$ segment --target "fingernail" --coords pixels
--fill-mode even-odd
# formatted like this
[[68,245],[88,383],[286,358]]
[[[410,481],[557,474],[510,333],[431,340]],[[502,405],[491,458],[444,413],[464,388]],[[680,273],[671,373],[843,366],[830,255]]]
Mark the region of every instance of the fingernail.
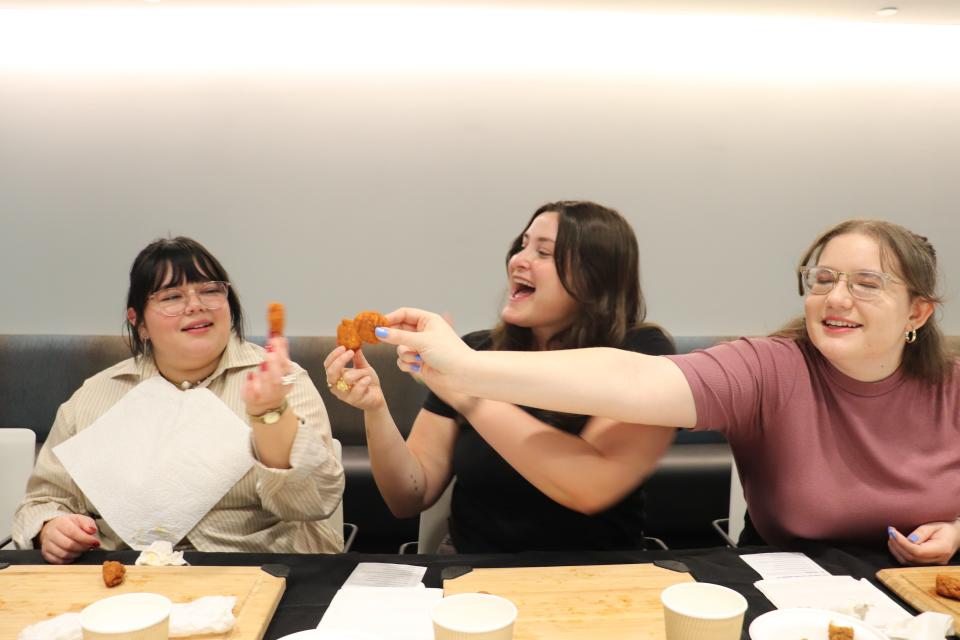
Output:
[[916,534],[912,534],[907,538],[912,542],[917,543],[919,540],[919,536]]
[[893,527],[892,526],[888,526],[887,530],[888,534],[891,538],[895,538],[895,531]]
[[411,371],[414,372],[420,372],[421,368],[421,366],[419,365],[411,365]]
[[266,361],[262,361],[260,365],[260,369],[261,371],[266,372],[268,369],[268,365]]
[[375,335],[378,337],[387,337],[388,333],[388,329],[383,327],[376,327],[375,331]]
[[252,381],[254,377],[254,376],[253,372],[248,372],[247,379],[248,381]]
[[92,548],[99,548],[100,546],[100,542],[98,541],[94,541],[92,544]]
[[422,361],[422,359],[420,355],[418,354],[419,355],[415,355],[415,360],[419,362],[420,361]]
[[272,353],[274,350],[274,349],[273,345],[268,343],[265,349],[268,353]]
[[267,335],[268,339],[271,339],[275,337],[276,335],[276,334],[273,330],[269,330]]

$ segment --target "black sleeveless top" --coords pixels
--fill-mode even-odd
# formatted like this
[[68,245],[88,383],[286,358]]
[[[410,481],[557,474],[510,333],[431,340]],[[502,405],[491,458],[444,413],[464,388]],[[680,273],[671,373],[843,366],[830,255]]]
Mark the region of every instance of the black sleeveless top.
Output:
[[[450,528],[453,543],[459,553],[516,552],[527,550],[607,550],[643,548],[644,522],[642,488],[638,488],[617,504],[605,511],[592,516],[585,515],[554,502],[515,471],[455,410],[431,392],[422,407],[435,414],[457,420],[459,428],[453,459],[453,472],[457,479],[452,498]],[[674,345],[658,328],[649,327],[632,331],[625,339],[622,349],[653,355],[674,354]],[[540,420],[566,432],[579,435],[590,417],[521,407],[525,411]],[[464,335],[464,341],[475,350],[490,350],[492,341],[489,330]],[[576,477],[579,469],[571,468],[568,472]],[[590,478],[582,477],[581,481],[589,484]]]

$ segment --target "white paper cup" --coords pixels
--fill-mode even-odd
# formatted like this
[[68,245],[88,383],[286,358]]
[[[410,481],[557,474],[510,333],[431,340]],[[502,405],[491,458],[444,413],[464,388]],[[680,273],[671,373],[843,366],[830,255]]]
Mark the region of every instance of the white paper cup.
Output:
[[81,611],[82,640],[168,640],[169,628],[169,617],[172,604],[170,600],[162,595],[150,593],[128,593],[99,600],[89,605]]
[[514,622],[517,616],[517,608],[511,601],[496,595],[476,593],[466,593],[445,597],[432,608],[432,617],[435,640],[512,640]]
[[661,599],[664,609],[666,640],[740,640],[744,614],[747,608],[747,601],[741,594],[729,588],[708,583],[693,582],[676,584],[666,588],[661,594]]

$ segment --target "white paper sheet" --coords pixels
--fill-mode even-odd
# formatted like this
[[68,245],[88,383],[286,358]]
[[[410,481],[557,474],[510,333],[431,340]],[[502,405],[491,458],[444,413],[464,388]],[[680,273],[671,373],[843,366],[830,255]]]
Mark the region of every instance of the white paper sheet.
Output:
[[831,576],[828,572],[803,553],[787,552],[769,553],[740,555],[741,559],[765,579],[775,579],[820,576]]
[[422,579],[427,567],[386,563],[360,562],[355,568],[343,585],[343,588],[354,587],[423,587]]
[[365,635],[382,640],[433,640],[434,636],[430,612],[432,608],[442,597],[442,589],[409,587],[351,587],[340,589],[327,609],[317,629],[321,631],[331,632],[348,630],[357,635]]
[[832,610],[859,618],[876,627],[885,627],[894,621],[912,618],[910,614],[867,580],[856,580],[850,576],[817,577],[762,580],[754,583],[758,590],[762,593],[779,609],[798,607],[803,607]]
[[157,540],[178,543],[196,524],[246,473],[254,463],[251,451],[249,426],[207,388],[181,391],[161,377],[155,376],[139,384],[91,425],[53,450],[76,483],[118,535],[133,549],[142,550]]

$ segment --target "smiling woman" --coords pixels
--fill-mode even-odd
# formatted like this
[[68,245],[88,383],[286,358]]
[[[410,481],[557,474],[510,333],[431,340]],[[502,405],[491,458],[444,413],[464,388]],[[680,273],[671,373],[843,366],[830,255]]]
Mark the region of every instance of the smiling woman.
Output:
[[[439,384],[429,384],[431,391],[405,443],[390,414],[377,374],[361,355],[340,347],[326,358],[327,381],[336,397],[363,410],[373,473],[378,486],[392,512],[401,517],[414,515],[433,505],[456,476],[451,503],[450,538],[442,548],[462,552],[479,552],[562,549],[637,549],[644,545],[643,481],[672,440],[672,430],[644,427],[582,415],[565,415],[467,396]],[[475,350],[551,351],[591,346],[606,346],[652,354],[674,353],[670,339],[656,326],[644,322],[646,311],[639,279],[639,253],[633,229],[618,212],[589,201],[560,201],[540,206],[508,248],[506,267],[508,294],[496,328],[469,334],[463,338]],[[600,490],[583,481],[588,476]]]
[[[342,535],[326,523],[343,496],[343,469],[332,450],[331,431],[320,396],[307,376],[298,376],[288,385],[284,377],[301,369],[288,359],[286,339],[273,335],[265,350],[243,340],[243,315],[236,289],[218,260],[195,240],[182,237],[154,241],[139,253],[131,269],[127,311],[129,343],[133,357],[90,378],[59,411],[15,517],[13,539],[23,549],[38,543],[47,562],[68,563],[90,548],[146,547],[144,536],[205,551],[244,551],[327,552],[343,550]],[[138,468],[136,482],[116,471],[123,466],[103,460],[104,452],[90,445],[93,433],[102,438],[105,431],[128,439],[123,455],[148,454],[151,460]],[[138,505],[137,517],[110,504]],[[79,452],[81,463],[71,462],[69,452]],[[159,432],[150,431],[146,424],[161,425]]]

